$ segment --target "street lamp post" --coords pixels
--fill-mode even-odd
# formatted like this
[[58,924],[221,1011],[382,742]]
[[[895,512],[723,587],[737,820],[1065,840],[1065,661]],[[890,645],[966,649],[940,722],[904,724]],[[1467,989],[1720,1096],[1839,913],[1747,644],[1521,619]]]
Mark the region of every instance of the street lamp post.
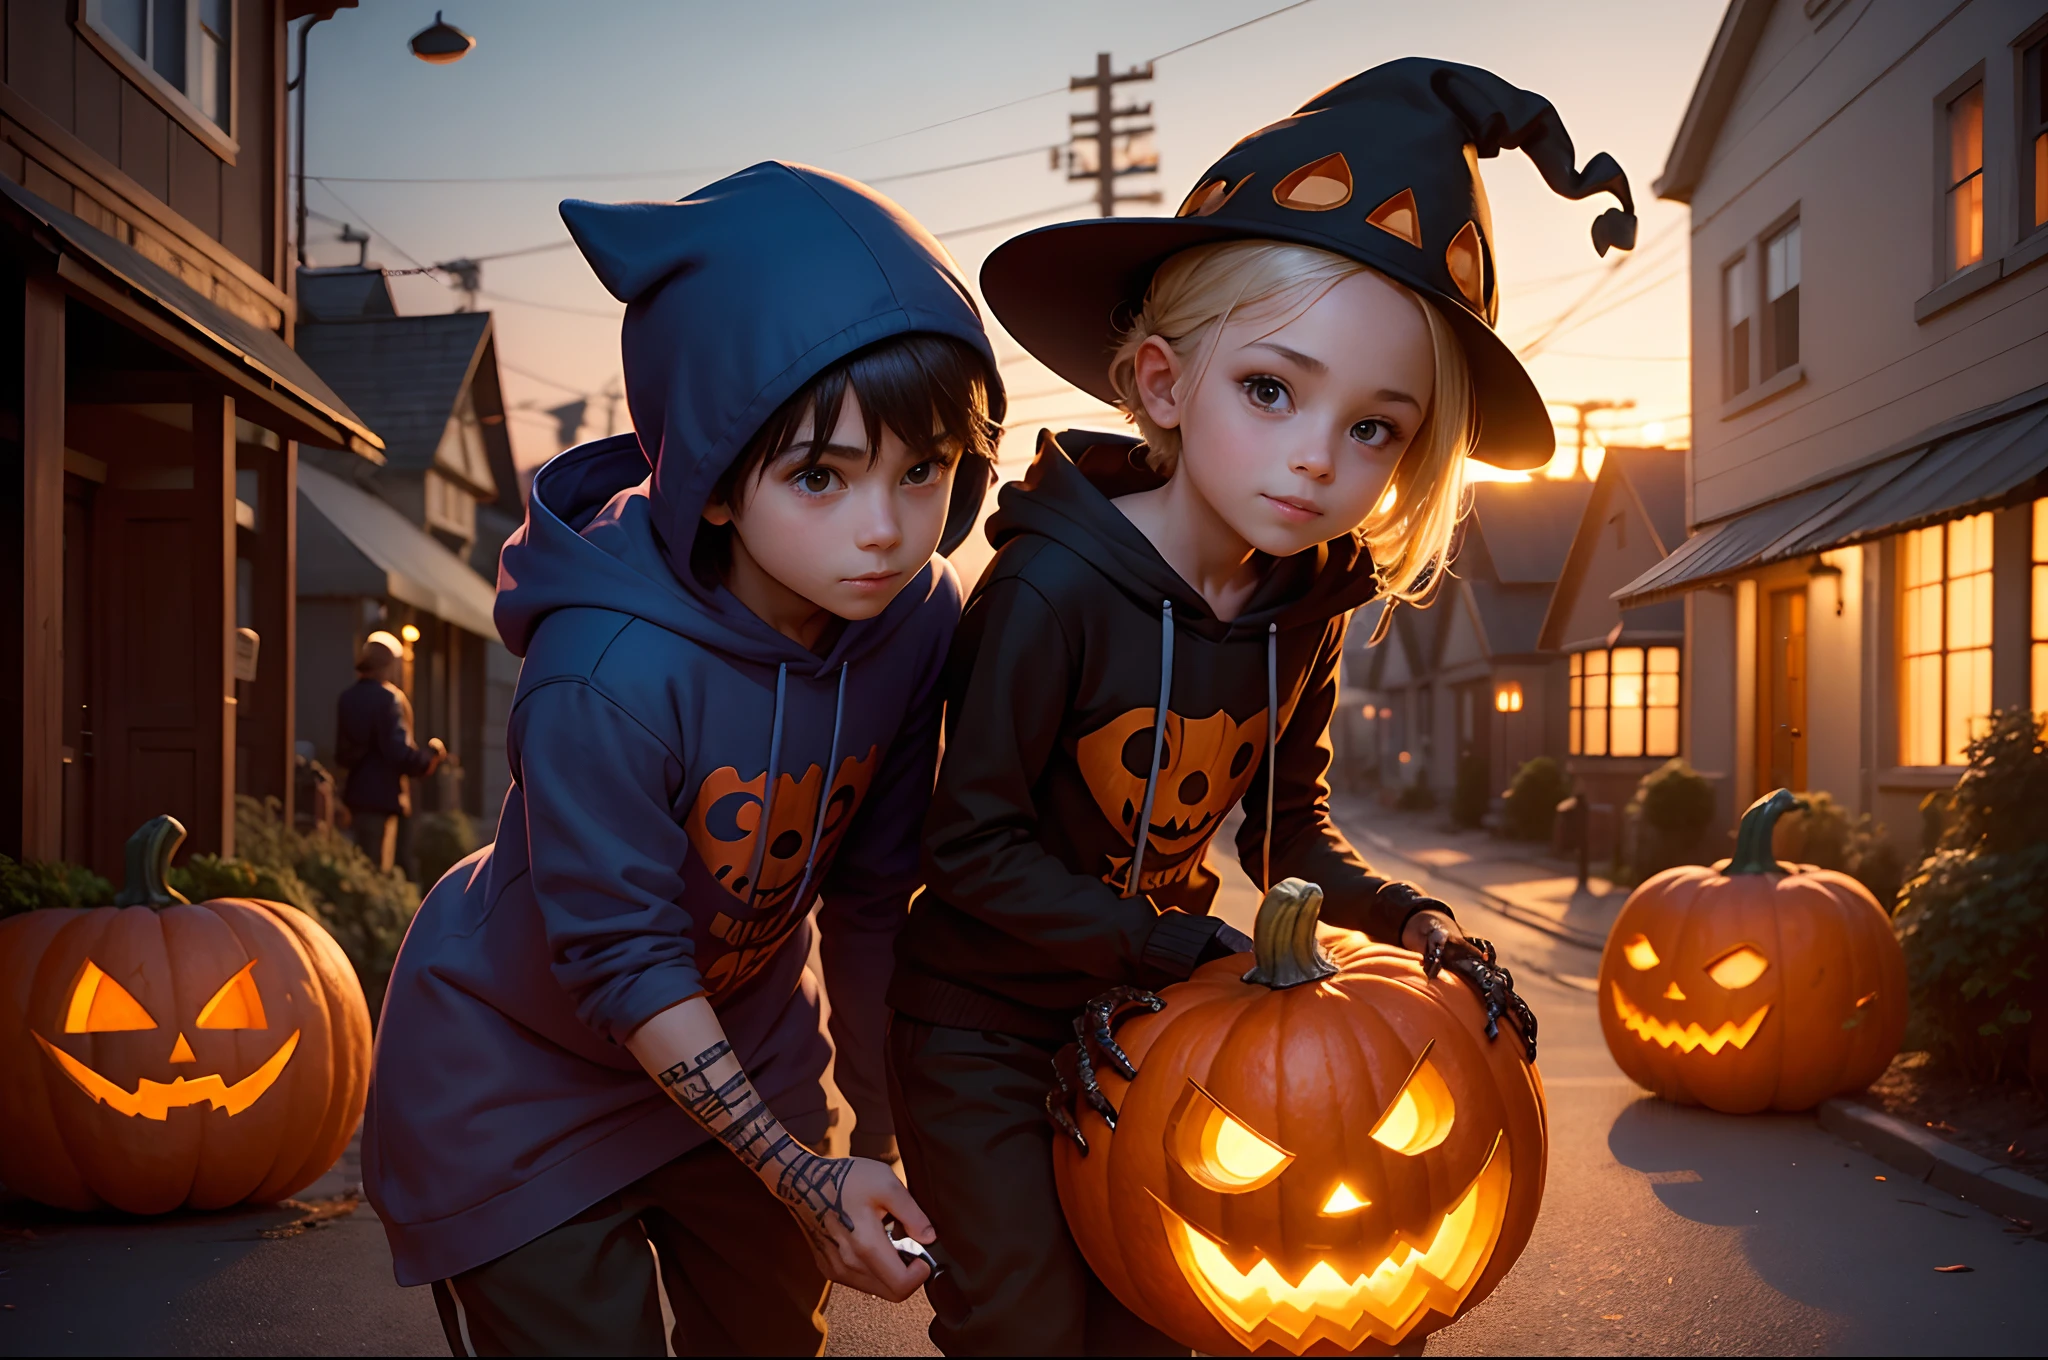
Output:
[[[352,7],[354,0],[325,0],[313,7],[298,32],[298,73],[287,85],[287,91],[297,91],[298,115],[295,139],[296,161],[296,199],[295,217],[297,262],[302,268],[307,266],[306,137],[308,39],[313,26],[332,17],[344,4]],[[415,56],[429,64],[444,65],[458,61],[475,46],[475,38],[446,22],[439,10],[434,23],[413,36],[408,45]]]

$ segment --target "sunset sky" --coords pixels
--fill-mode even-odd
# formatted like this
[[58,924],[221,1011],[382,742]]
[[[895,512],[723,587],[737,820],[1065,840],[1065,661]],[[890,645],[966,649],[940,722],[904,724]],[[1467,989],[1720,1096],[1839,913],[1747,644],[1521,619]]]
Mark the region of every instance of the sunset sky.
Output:
[[[875,182],[943,239],[972,280],[989,250],[1015,231],[1093,212],[1088,190],[1047,165],[1087,97],[1064,89],[1106,49],[1121,69],[1278,9],[1285,0],[1040,0],[1027,4],[911,0],[855,5],[779,0],[650,3],[439,0],[447,18],[478,39],[466,60],[438,68],[413,59],[405,41],[434,18],[434,5],[377,0],[313,30],[307,157],[314,263],[352,263],[357,248],[337,241],[340,220],[373,230],[370,259],[395,270],[567,241],[555,207],[561,198],[672,199],[761,158],[795,159]],[[1687,437],[1686,210],[1649,196],[1716,28],[1723,0],[1497,2],[1493,0],[1316,0],[1158,61],[1152,83],[1120,86],[1119,95],[1153,104],[1161,174],[1126,182],[1162,190],[1170,213],[1200,172],[1244,132],[1282,116],[1325,87],[1384,60],[1419,53],[1481,65],[1554,101],[1584,158],[1605,149],[1630,173],[1642,219],[1638,250],[1608,276],[1589,245],[1589,223],[1609,200],[1575,204],[1553,196],[1519,152],[1485,163],[1502,285],[1501,333],[1520,346],[1578,307],[1529,365],[1547,399],[1634,399],[1635,409],[1594,418],[1610,443]],[[557,451],[546,408],[616,382],[620,312],[571,247],[486,262],[483,304],[494,313],[518,457],[529,465]],[[999,335],[1012,404],[1005,473],[1018,472],[1036,422],[1102,421],[1105,408],[1073,391]],[[459,297],[434,277],[393,279],[402,312],[448,311]],[[583,437],[605,434],[602,396],[596,397]],[[1009,153],[1009,159],[942,173],[910,173]]]

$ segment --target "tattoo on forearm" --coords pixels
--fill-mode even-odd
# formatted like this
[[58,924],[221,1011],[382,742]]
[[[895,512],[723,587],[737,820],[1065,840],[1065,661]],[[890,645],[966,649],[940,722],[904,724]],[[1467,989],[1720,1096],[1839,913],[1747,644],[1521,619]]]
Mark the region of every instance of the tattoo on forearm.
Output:
[[[854,1227],[843,1206],[843,1184],[851,1166],[850,1160],[819,1157],[787,1134],[732,1054],[730,1043],[722,1040],[686,1062],[679,1063],[661,1073],[658,1080],[676,1103],[758,1175],[774,1167],[772,1189],[814,1234],[822,1235],[829,1214],[849,1231]],[[722,1081],[712,1074],[721,1064],[730,1068]]]

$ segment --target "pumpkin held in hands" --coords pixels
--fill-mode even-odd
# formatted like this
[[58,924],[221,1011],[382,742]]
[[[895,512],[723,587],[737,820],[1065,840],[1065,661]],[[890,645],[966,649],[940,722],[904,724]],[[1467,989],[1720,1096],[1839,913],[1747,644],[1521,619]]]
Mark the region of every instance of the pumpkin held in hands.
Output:
[[1090,1266],[1124,1305],[1181,1343],[1207,1353],[1382,1349],[1438,1330],[1487,1296],[1522,1252],[1534,1223],[1547,1169],[1546,1120],[1540,1080],[1517,1043],[1488,1041],[1480,1002],[1450,973],[1427,979],[1417,955],[1347,932],[1316,933],[1321,890],[1291,878],[1269,890],[1257,916],[1255,967],[1242,955],[1210,963],[1162,993],[1164,1009],[1129,1020],[1116,1037],[1138,1070],[1135,1082],[1101,1071],[1102,1088],[1120,1112],[1114,1130],[1091,1108],[1079,1115],[1091,1153],[1056,1138],[1056,1182],[1069,1225]]
[[174,819],[159,816],[129,841],[127,885],[111,907],[33,911],[0,923],[0,1180],[24,1195],[57,1207],[152,1213],[278,1200],[312,1183],[338,1159],[364,1113],[371,1030],[361,987],[346,956],[318,922],[290,905],[241,898],[188,903],[164,884],[169,859],[185,832]]
[[1906,976],[1903,954],[1884,909],[1859,882],[1839,872],[1777,862],[1770,855],[1775,822],[1800,802],[1784,789],[1753,803],[1742,818],[1734,858],[1714,867],[1680,866],[1655,875],[1630,894],[1609,934],[1597,977],[1603,1035],[1616,1062],[1633,1081],[1667,1099],[1733,1114],[1807,1110],[1830,1097],[1864,1089],[1884,1071],[1899,1049],[1906,1025]]

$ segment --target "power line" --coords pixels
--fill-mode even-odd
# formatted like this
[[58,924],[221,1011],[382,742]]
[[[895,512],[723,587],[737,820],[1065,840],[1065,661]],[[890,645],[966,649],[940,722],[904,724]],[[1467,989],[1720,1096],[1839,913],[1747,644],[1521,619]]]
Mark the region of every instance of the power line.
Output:
[[[628,183],[729,173],[736,165],[678,167],[640,171],[570,171],[536,174],[480,176],[308,176],[309,180],[319,183],[417,185],[540,184],[552,183]],[[862,181],[870,185],[896,182],[1045,153],[1053,144],[1042,144],[964,161],[870,177]]]
[[944,239],[1019,224],[1079,208],[1090,206],[1095,200],[1091,197],[1001,219],[934,233],[935,238]]
[[[384,240],[388,246],[415,267],[426,268],[423,262],[413,256],[386,233],[380,230],[330,187],[322,185],[323,189],[357,222],[361,222],[365,228]],[[308,211],[308,215],[320,217],[331,224],[345,225],[323,215]]]
[[586,395],[582,389],[505,362],[501,359],[498,364],[500,369],[556,388],[561,391],[580,396]]
[[1561,333],[1564,326],[1579,310],[1590,303],[1612,280],[1616,273],[1632,262],[1647,257],[1685,223],[1685,218],[1675,220],[1653,240],[1644,244],[1640,251],[1631,251],[1621,255],[1603,269],[1599,278],[1575,300],[1550,320],[1536,337],[1517,349],[1517,357],[1526,360],[1538,354],[1549,340]]
[[[838,149],[834,154],[863,149],[969,120],[1023,104],[1069,92],[1069,85],[1064,84],[1008,100],[973,111]],[[1155,62],[1181,53],[1314,2],[1316,0],[1295,0],[1289,3],[1239,23],[1163,52],[1149,59]]]
[[861,182],[870,185],[885,184],[1020,158],[1027,155],[1037,155],[1056,148],[1056,144],[1040,144],[1032,147],[955,163],[867,178]]
[[566,314],[597,318],[617,322],[623,314],[622,310],[605,311],[562,305],[515,297],[479,290],[481,296],[496,302],[529,307]]

